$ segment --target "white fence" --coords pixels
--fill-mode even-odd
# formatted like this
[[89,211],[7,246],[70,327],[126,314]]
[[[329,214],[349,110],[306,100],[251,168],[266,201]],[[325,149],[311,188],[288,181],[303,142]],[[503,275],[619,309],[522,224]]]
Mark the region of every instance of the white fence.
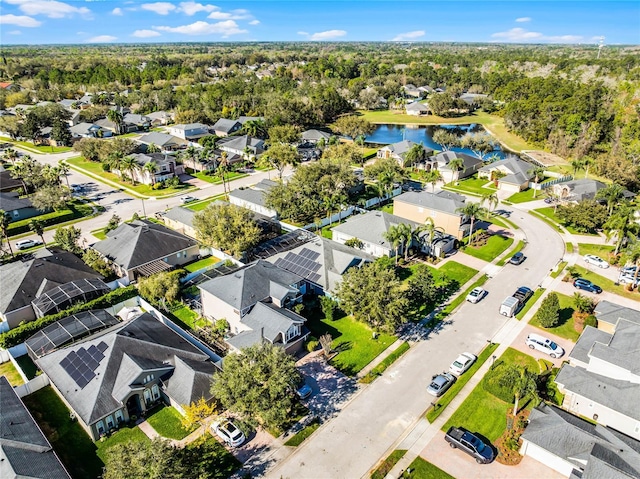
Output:
[[21,385],[14,388],[17,395],[22,398],[28,395],[45,387],[50,384],[49,378],[44,374],[42,374],[30,380]]

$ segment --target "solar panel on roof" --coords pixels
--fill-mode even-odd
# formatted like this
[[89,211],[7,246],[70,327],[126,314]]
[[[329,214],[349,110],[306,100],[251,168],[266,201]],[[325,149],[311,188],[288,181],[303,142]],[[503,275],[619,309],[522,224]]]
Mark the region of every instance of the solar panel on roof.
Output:
[[97,345],[98,350],[100,350],[100,352],[104,353],[108,348],[107,344],[102,341]]
[[290,252],[288,252],[284,259],[290,261],[292,261],[292,258],[296,257],[294,256],[296,255]]
[[80,376],[76,381],[77,384],[82,390],[89,382],[90,381],[82,376]]
[[320,274],[314,273],[309,278],[312,282],[316,282],[316,284],[321,277],[321,275]]
[[75,382],[78,383],[79,378],[83,375],[76,369],[75,369],[71,371],[70,375]]

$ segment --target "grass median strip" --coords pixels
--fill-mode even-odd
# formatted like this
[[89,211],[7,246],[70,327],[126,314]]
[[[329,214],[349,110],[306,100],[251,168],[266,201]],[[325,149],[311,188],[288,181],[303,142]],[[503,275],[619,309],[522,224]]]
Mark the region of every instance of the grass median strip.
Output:
[[388,356],[379,364],[370,371],[370,372],[360,379],[360,382],[368,384],[374,381],[377,377],[382,375],[387,368],[392,364],[401,356],[410,349],[409,343],[405,341],[394,351]]
[[553,272],[549,273],[552,278],[556,278],[561,274],[568,263],[565,261],[561,261]]
[[535,210],[531,210],[528,212],[546,223],[554,229],[561,234],[565,233],[563,229],[554,222],[550,220],[550,219],[539,213]]
[[429,410],[426,415],[427,420],[432,424],[439,416],[471,378],[489,358],[499,345],[496,343],[490,343],[480,354],[477,360],[468,371],[463,374],[444,395],[437,399],[436,406],[430,409]]
[[515,316],[520,321],[529,310],[535,304],[538,299],[544,292],[546,288],[538,288],[524,306]]
[[371,479],[384,479],[386,476],[393,468],[398,462],[407,452],[407,450],[394,450],[371,474]]
[[524,240],[520,240],[514,249],[497,263],[498,266],[504,266],[509,259],[514,255],[519,252],[524,248],[525,244]]
[[463,292],[455,298],[455,299],[439,312],[435,316],[437,321],[441,320],[448,316],[452,312],[461,304],[465,301],[467,296],[475,287],[481,286],[490,278],[485,274],[471,285]]
[[284,443],[286,446],[297,447],[305,440],[314,432],[320,427],[320,420],[316,417],[306,426],[287,441]]

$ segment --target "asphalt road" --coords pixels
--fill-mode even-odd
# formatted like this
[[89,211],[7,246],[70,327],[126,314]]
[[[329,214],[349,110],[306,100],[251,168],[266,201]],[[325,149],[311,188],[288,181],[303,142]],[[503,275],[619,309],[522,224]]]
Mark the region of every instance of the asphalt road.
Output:
[[334,479],[363,477],[412,425],[434,399],[425,392],[432,376],[446,369],[459,353],[465,351],[478,353],[497,332],[510,321],[498,313],[500,303],[520,285],[535,289],[560,259],[564,251],[563,243],[559,235],[543,222],[516,209],[509,218],[521,227],[529,243],[524,250],[527,260],[520,266],[507,265],[484,285],[489,293],[479,304],[465,303],[438,331],[434,331],[418,342],[378,380],[355,396],[336,417],[319,429],[287,458],[267,472],[266,477],[299,479],[308,478]]

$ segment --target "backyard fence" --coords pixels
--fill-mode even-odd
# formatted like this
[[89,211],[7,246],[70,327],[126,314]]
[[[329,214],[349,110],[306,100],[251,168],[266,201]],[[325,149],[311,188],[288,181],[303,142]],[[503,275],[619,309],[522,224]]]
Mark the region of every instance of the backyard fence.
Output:
[[556,184],[566,182],[573,180],[573,175],[566,175],[555,179],[540,183],[529,182],[529,188],[539,190],[548,188]]

